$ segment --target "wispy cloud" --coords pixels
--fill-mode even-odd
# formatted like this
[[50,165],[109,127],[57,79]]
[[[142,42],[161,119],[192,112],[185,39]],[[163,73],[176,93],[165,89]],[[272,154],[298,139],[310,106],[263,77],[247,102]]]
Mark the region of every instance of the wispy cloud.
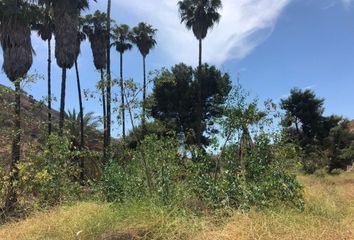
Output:
[[352,0],[341,0],[343,4],[346,9],[349,9],[354,1]]
[[[219,24],[209,34],[204,44],[204,60],[216,64],[221,64],[227,60],[232,59],[240,59],[245,57],[256,47],[267,38],[272,32],[278,17],[291,0],[223,0],[222,18]],[[158,37],[159,47],[172,61],[182,61],[191,64],[196,64],[198,45],[192,33],[187,31],[180,22],[176,0],[135,0],[123,1],[113,0],[113,7],[120,12],[127,12],[139,21],[146,21],[152,24],[159,29]]]

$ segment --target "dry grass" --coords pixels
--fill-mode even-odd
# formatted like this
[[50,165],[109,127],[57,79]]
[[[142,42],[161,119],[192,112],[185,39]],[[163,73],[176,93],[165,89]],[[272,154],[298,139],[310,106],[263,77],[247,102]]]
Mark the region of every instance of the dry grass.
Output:
[[54,239],[100,239],[104,236],[123,236],[127,238],[111,238],[115,239],[135,239],[128,236],[138,236],[142,239],[166,239],[244,240],[248,239],[281,240],[295,240],[299,239],[308,240],[346,240],[354,239],[354,173],[349,173],[338,176],[328,176],[321,178],[306,176],[298,177],[305,186],[306,209],[302,212],[296,210],[282,209],[263,211],[252,211],[248,213],[234,213],[231,218],[185,216],[167,211],[150,204],[132,203],[128,205],[114,208],[102,203],[81,203],[68,207],[62,207],[46,212],[38,213],[26,220],[16,223],[11,223],[0,227],[0,239],[9,240]]
[[259,212],[253,211],[246,214],[237,214],[221,229],[215,231],[203,232],[194,239],[217,240],[217,239],[230,240],[254,240],[258,239],[271,240],[301,240],[347,240],[354,239],[354,173],[348,173],[340,176],[327,176],[323,178],[304,176],[299,177],[300,181],[304,184],[306,205],[304,212],[282,209],[263,212]]

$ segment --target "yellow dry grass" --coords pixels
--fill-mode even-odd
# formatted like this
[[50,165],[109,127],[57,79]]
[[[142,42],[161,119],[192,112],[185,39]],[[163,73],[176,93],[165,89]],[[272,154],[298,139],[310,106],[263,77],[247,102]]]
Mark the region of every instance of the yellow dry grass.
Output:
[[268,240],[354,240],[354,173],[347,173],[340,176],[327,176],[323,178],[304,176],[299,177],[300,181],[305,185],[305,196],[306,206],[304,212],[286,209],[270,210],[263,212],[252,211],[246,214],[235,214],[225,226],[218,230],[203,232],[194,239],[217,240],[255,240],[257,239]]
[[25,220],[18,222],[10,223],[0,227],[0,240],[13,240],[52,239],[56,240],[85,239],[100,239],[106,234],[124,233],[124,236],[138,234],[144,239],[158,239],[167,240],[171,239],[216,240],[300,240],[354,240],[354,173],[347,173],[339,176],[328,176],[321,178],[310,176],[299,176],[300,181],[305,185],[305,194],[306,208],[302,212],[292,209],[276,209],[264,211],[258,211],[254,210],[247,213],[234,212],[230,218],[183,216],[166,211],[150,204],[134,203],[113,208],[103,203],[79,203],[73,206],[61,207],[45,212],[40,212]]

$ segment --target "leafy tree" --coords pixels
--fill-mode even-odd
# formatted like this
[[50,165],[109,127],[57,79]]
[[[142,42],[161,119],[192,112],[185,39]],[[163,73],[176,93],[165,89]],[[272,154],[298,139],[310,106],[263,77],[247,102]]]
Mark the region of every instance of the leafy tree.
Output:
[[[187,144],[196,144],[198,138],[196,129],[201,128],[203,133],[205,132],[210,133],[215,130],[213,119],[222,116],[222,105],[225,101],[228,94],[231,89],[231,82],[228,74],[222,74],[215,66],[209,67],[207,64],[202,66],[202,71],[195,69],[184,64],[177,64],[169,70],[163,69],[161,73],[157,75],[154,81],[154,85],[151,105],[150,110],[153,117],[163,122],[178,133],[183,135]],[[202,121],[200,122],[196,119],[198,101],[195,98],[200,80],[202,88]],[[204,146],[208,146],[208,137],[201,135],[202,142]]]
[[124,24],[119,26],[115,26],[113,29],[113,35],[112,37],[114,42],[112,43],[116,48],[117,52],[119,52],[120,56],[120,74],[121,106],[122,130],[123,138],[125,139],[126,134],[125,121],[125,91],[124,87],[123,68],[123,56],[125,52],[132,49],[132,44],[129,42],[131,42],[132,34],[130,30],[128,25]]
[[346,170],[346,167],[353,164],[354,154],[354,133],[350,129],[350,122],[347,120],[343,120],[335,127],[331,128],[329,135],[326,139],[326,146],[327,150],[326,153],[329,160],[329,171],[332,171],[334,169],[341,169]]
[[[333,115],[328,117],[323,116],[324,108],[324,99],[318,98],[312,90],[306,90],[292,89],[289,98],[281,100],[281,108],[286,111],[285,116],[282,121],[282,123],[291,140],[299,144],[305,155],[303,161],[305,172],[312,173],[318,168],[324,167],[326,164],[330,164],[333,154],[327,154],[330,152],[337,152],[328,143],[328,141],[334,143],[336,138],[330,134],[343,132],[341,125],[342,117]],[[328,156],[329,160],[324,161]]]
[[145,23],[142,22],[137,25],[139,26],[134,27],[132,31],[133,33],[132,41],[138,48],[140,52],[143,57],[143,104],[142,123],[143,127],[145,125],[146,113],[146,93],[147,89],[146,74],[146,57],[155,46],[156,44],[155,35],[158,29],[154,29],[152,25],[149,25]]
[[324,102],[324,99],[317,98],[314,92],[308,89],[303,91],[295,88],[291,90],[291,95],[286,99],[282,99],[280,105],[283,110],[285,110],[286,114],[282,122],[283,126],[290,129],[295,129],[297,135],[300,140],[301,138],[304,145],[307,143],[315,140],[315,138],[319,136],[321,132],[323,124],[322,123],[324,119],[323,114],[324,110],[323,106]]
[[9,80],[13,82],[15,86],[15,111],[16,115],[15,120],[15,134],[12,146],[12,159],[10,167],[10,173],[8,190],[5,201],[5,212],[9,212],[13,210],[17,202],[17,198],[14,183],[18,178],[18,170],[17,165],[20,160],[20,156],[21,148],[20,144],[21,140],[21,91],[20,82],[26,75],[33,63],[33,59],[31,37],[31,25],[34,18],[34,7],[27,1],[19,1],[5,0],[0,2],[0,42],[3,52],[3,69]]
[[198,39],[199,43],[199,66],[203,65],[202,64],[202,40],[207,36],[208,30],[214,26],[214,25],[220,21],[221,16],[218,11],[222,6],[221,0],[183,0],[178,2],[179,7],[179,11],[182,23],[184,22],[188,30],[193,30],[194,36]]
[[101,80],[99,86],[102,92],[103,113],[104,131],[104,145],[103,143],[104,149],[104,157],[106,157],[107,148],[108,144],[107,139],[107,134],[108,129],[107,122],[107,116],[106,97],[105,86],[103,82],[104,80],[104,70],[107,65],[107,49],[106,47],[108,31],[107,28],[107,16],[104,12],[97,11],[93,14],[94,15],[90,14],[85,17],[85,22],[83,28],[84,33],[87,35],[90,42],[94,60],[94,64],[97,70],[100,70],[101,74]]

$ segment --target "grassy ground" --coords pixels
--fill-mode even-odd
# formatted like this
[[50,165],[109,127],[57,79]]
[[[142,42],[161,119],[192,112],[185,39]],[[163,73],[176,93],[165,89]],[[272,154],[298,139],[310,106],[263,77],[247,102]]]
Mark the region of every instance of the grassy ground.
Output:
[[58,239],[66,240],[75,239],[114,239],[118,240],[139,239],[191,239],[196,240],[200,239],[213,240],[217,239],[236,240],[250,239],[289,240],[302,239],[306,240],[314,239],[327,240],[354,239],[354,173],[348,173],[338,176],[327,176],[322,178],[311,176],[300,176],[299,178],[305,187],[306,209],[302,212],[286,209],[280,209],[264,211],[251,211],[247,213],[233,212],[230,217],[210,216],[192,216],[188,213],[184,214],[171,212],[147,203],[132,203],[112,208],[112,206],[103,203],[85,202],[76,204],[71,206],[61,207],[45,212],[39,212],[26,220],[15,223],[10,223],[0,227],[0,238],[5,240]]

